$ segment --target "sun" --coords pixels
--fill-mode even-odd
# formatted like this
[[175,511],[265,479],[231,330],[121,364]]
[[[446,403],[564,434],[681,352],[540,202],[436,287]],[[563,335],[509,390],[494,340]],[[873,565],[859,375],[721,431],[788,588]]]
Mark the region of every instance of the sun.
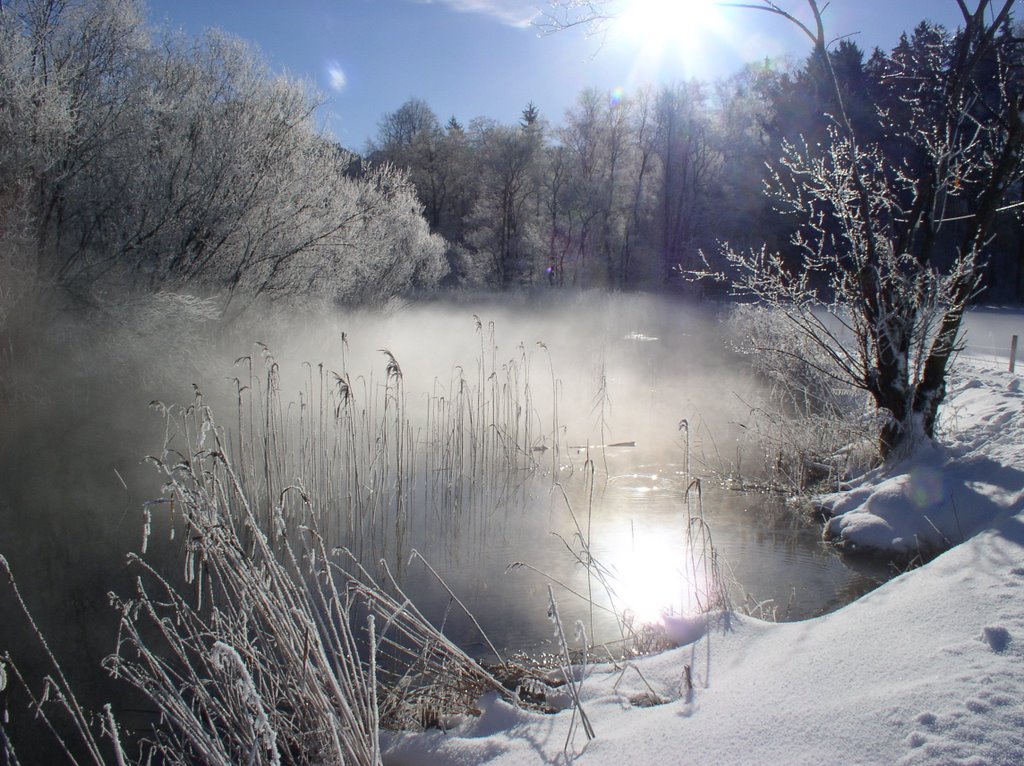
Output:
[[608,568],[615,609],[631,616],[638,625],[661,622],[664,615],[693,615],[702,603],[706,603],[712,584],[706,581],[700,567],[695,567],[685,542],[685,534],[670,524],[651,523],[627,529],[620,528],[610,536],[612,540],[607,549],[600,552],[601,561]]
[[691,72],[702,70],[709,57],[721,55],[720,45],[731,37],[726,13],[718,0],[621,0],[614,20],[609,27],[610,35],[617,47],[633,51],[637,72],[676,70]]
[[680,44],[692,43],[716,24],[720,9],[716,0],[627,0],[617,21],[622,27],[623,34],[643,44],[664,49]]

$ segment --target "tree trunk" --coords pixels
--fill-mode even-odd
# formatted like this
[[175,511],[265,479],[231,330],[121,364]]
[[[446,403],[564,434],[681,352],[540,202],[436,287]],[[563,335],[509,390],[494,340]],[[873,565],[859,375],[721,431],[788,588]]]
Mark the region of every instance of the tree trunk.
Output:
[[906,395],[902,389],[893,385],[886,388],[872,392],[876,407],[889,413],[889,417],[882,426],[879,435],[879,451],[883,460],[887,460],[899,452],[904,446],[908,438],[912,436],[912,424],[909,417],[910,413]]

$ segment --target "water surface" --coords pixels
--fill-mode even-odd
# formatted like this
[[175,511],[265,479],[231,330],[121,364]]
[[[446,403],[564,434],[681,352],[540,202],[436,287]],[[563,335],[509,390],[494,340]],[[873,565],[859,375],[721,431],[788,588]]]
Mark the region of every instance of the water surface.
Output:
[[[99,659],[114,648],[117,614],[107,603],[107,592],[130,593],[134,576],[125,563],[126,554],[141,547],[144,501],[161,496],[161,477],[142,459],[163,449],[166,425],[151,400],[189,405],[198,389],[232,439],[237,436],[238,392],[253,365],[258,379],[267,363],[279,371],[283,413],[311,412],[319,381],[343,371],[368,400],[379,401],[387,381],[385,349],[401,364],[409,439],[424,445],[430,438],[429,404],[454,397],[459,387],[529,386],[529,395],[515,394],[532,470],[515,477],[501,504],[491,495],[468,495],[454,508],[411,502],[400,543],[385,550],[412,596],[471,651],[479,651],[480,637],[435,581],[407,555],[419,549],[502,649],[536,649],[550,641],[549,583],[566,621],[582,620],[593,640],[610,640],[620,633],[615,619],[589,607],[570,590],[644,621],[699,605],[702,585],[686,536],[690,518],[703,514],[734,604],[776,619],[800,619],[824,613],[858,597],[887,573],[855,571],[820,542],[820,530],[797,519],[774,497],[713,489],[720,478],[758,465],[742,427],[759,388],[721,338],[721,323],[709,311],[658,297],[585,295],[547,300],[416,306],[332,316],[263,317],[253,325],[160,335],[158,322],[139,332],[130,322],[96,331],[71,319],[21,369],[18,402],[7,407],[0,449],[0,553],[7,557],[44,634],[79,688],[99,685],[106,697],[126,698],[100,683]],[[0,593],[0,647],[20,654],[29,675],[45,669],[29,632],[7,592]],[[580,562],[590,557],[603,568],[605,582],[598,582]],[[439,476],[436,464],[416,466],[418,478]],[[690,482],[702,478],[700,504]],[[585,477],[593,466],[592,497]],[[156,518],[157,535],[168,528]]]

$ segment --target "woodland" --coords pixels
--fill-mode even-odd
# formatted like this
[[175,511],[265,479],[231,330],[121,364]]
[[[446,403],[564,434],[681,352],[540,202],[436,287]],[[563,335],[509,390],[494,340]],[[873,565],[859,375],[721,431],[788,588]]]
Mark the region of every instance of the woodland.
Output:
[[[320,97],[305,83],[273,74],[252,45],[217,32],[193,39],[149,27],[136,3],[100,1],[77,4],[25,0],[4,4],[0,17],[0,176],[3,180],[0,323],[43,299],[100,305],[114,294],[174,289],[216,294],[226,316],[258,297],[318,296],[344,304],[381,303],[392,297],[448,288],[509,289],[527,287],[695,290],[685,276],[726,242],[737,248],[765,246],[795,263],[803,256],[795,237],[802,222],[764,190],[787,145],[826,145],[839,113],[831,70],[860,143],[874,147],[895,169],[920,162],[903,126],[928,99],[936,100],[962,34],[923,23],[902,36],[893,51],[864,51],[848,38],[801,61],[763,61],[716,83],[692,81],[626,93],[584,90],[566,115],[547,115],[528,103],[517,125],[480,117],[467,124],[437,116],[423,100],[412,99],[380,119],[378,135],[357,155],[317,129],[315,116]],[[999,219],[984,254],[984,301],[1014,301],[1024,296],[1020,219],[1010,210]],[[973,77],[969,118],[983,115],[1004,89],[1019,90],[1020,47],[1008,19]],[[943,206],[942,260],[952,261],[958,232],[980,203],[976,179],[954,173]],[[997,136],[979,131],[977,153],[996,151]],[[1020,185],[1004,189],[1005,204],[1020,200]]]

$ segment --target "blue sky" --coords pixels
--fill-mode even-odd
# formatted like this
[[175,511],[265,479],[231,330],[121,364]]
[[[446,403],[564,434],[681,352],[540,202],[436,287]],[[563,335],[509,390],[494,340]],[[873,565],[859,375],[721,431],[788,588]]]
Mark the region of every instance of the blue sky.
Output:
[[[322,124],[345,146],[361,152],[383,115],[415,96],[428,102],[443,122],[453,115],[465,123],[477,115],[513,122],[532,100],[550,122],[557,124],[583,87],[632,89],[646,82],[663,83],[695,77],[708,80],[733,73],[746,61],[807,52],[807,41],[781,20],[761,12],[694,8],[705,0],[621,0],[633,9],[627,20],[613,23],[603,39],[588,36],[578,28],[543,37],[530,22],[543,0],[278,0],[149,0],[150,20],[195,34],[212,26],[257,43],[273,69],[313,81],[328,99],[321,111]],[[852,34],[862,48],[894,46],[901,31],[910,29],[924,17],[955,27],[960,17],[955,0],[832,0],[826,15],[832,35]],[[784,8],[803,9],[803,0],[780,0]],[[657,18],[639,14],[646,2]]]

